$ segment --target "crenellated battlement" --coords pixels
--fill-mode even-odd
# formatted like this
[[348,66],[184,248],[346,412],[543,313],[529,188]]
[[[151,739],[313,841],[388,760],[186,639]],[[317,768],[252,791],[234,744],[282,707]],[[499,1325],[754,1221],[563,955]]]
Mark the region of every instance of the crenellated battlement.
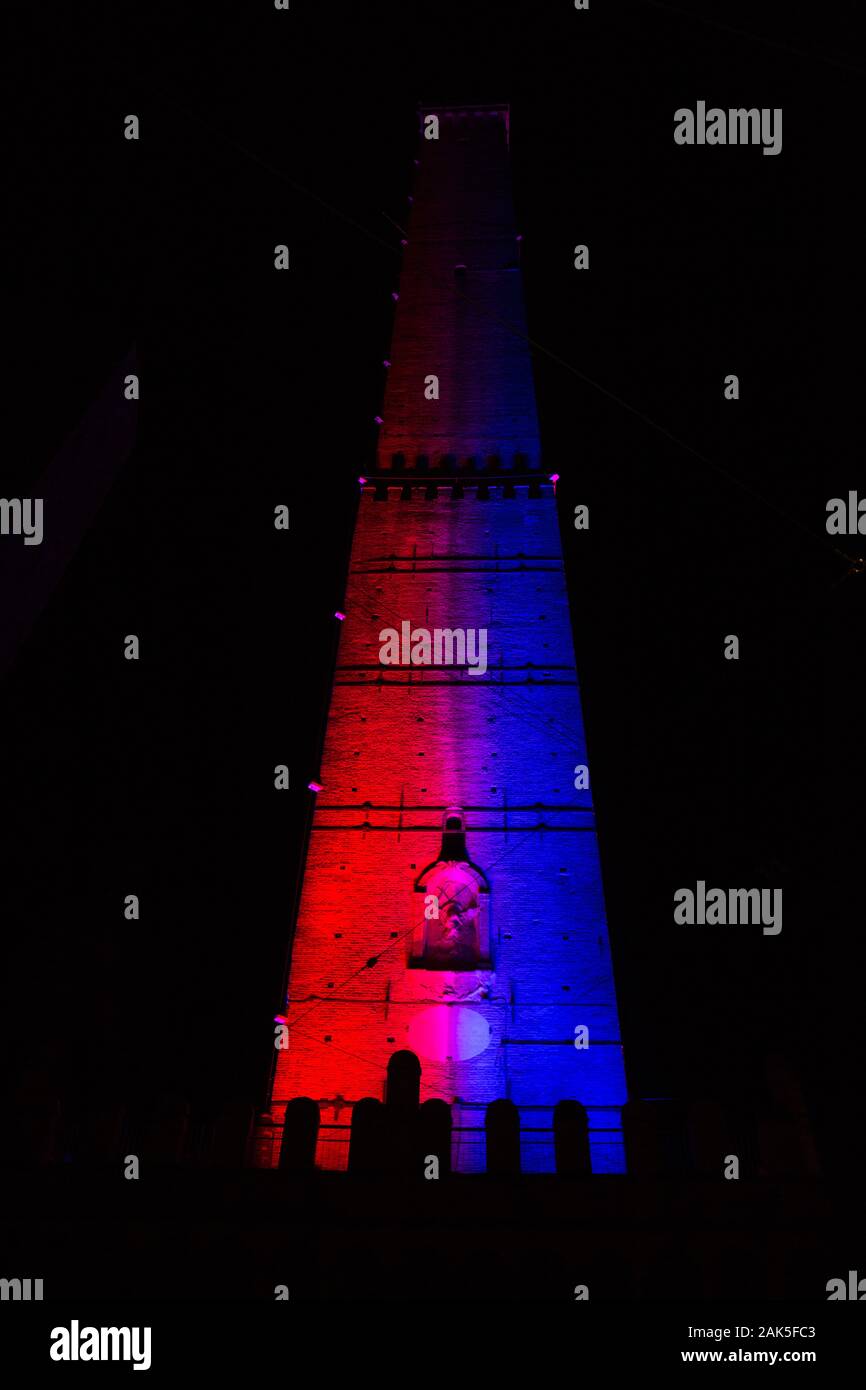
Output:
[[511,475],[505,478],[488,476],[483,478],[464,474],[447,481],[440,475],[427,482],[419,482],[416,477],[411,481],[395,483],[392,474],[375,473],[361,484],[362,492],[373,496],[376,501],[408,502],[435,502],[441,499],[452,501],[464,500],[475,501],[516,500],[526,501],[554,498],[555,486],[551,479],[529,476],[523,473]]

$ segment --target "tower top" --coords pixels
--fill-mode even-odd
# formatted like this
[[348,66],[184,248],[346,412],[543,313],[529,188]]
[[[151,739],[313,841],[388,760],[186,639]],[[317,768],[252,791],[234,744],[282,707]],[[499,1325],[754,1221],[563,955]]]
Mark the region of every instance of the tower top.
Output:
[[399,288],[377,454],[379,472],[432,472],[525,473],[541,466],[532,372],[520,278],[519,245],[512,209],[508,147],[508,103],[433,103],[418,103],[419,147]]
[[430,113],[479,114],[508,114],[510,107],[509,103],[469,102],[441,102],[435,101],[429,102],[419,101],[417,106],[418,112]]
[[507,147],[509,143],[510,123],[510,103],[476,103],[472,102],[460,103],[419,102],[417,109],[420,124],[427,115],[436,115],[448,125],[455,123],[461,128],[471,119],[475,118],[497,124],[504,124]]

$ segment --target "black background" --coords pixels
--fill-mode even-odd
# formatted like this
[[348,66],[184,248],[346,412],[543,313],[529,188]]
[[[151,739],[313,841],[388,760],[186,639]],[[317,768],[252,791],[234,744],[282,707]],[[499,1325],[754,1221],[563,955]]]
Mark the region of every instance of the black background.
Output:
[[[237,1094],[262,1102],[308,803],[306,781],[315,776],[359,475],[371,468],[409,180],[419,101],[510,101],[513,176],[545,462],[556,471],[629,1082],[635,1096],[745,1094],[759,1085],[762,1053],[781,1045],[803,1081],[826,1173],[853,1171],[863,1156],[862,686],[863,582],[837,551],[863,556],[864,539],[826,536],[825,503],[860,484],[856,195],[861,154],[853,7],[723,4],[466,5],[301,3],[282,13],[260,4],[19,9],[16,95],[7,168],[17,242],[10,264],[24,300],[13,324],[9,416],[20,436],[3,463],[2,495],[23,497],[133,343],[143,384],[138,445],[2,686],[4,1026],[11,1087],[41,1071],[69,1097],[120,1091],[131,1101],[177,1090],[203,1108]],[[671,894],[701,877],[710,885],[783,887],[783,933],[675,927]],[[784,108],[783,150],[676,147],[673,112],[707,104]],[[590,505],[590,532],[572,531],[575,503]],[[273,271],[273,246],[290,245],[291,272]],[[290,765],[292,791],[273,790],[274,764]],[[123,920],[125,894],[141,895],[141,922]],[[292,507],[288,535],[271,525],[276,503]],[[740,635],[740,662],[722,660],[725,634]],[[141,661],[123,660],[125,634],[141,636]],[[572,269],[576,243],[590,245],[590,272]],[[741,400],[722,399],[726,373],[739,374]],[[122,139],[128,112],[141,118],[140,142]]]

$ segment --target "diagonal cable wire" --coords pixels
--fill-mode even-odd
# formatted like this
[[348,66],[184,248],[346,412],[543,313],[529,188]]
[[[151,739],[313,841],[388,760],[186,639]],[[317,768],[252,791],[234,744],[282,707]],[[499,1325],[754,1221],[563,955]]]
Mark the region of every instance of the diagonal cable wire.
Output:
[[654,9],[660,9],[754,42],[806,59],[813,63],[816,59],[842,70],[862,75],[863,68],[839,60],[813,50],[804,50],[730,25],[704,15],[698,14],[658,0],[642,0]]
[[[360,975],[364,970],[372,968],[389,949],[399,947],[407,937],[411,937],[426,918],[422,917],[396,938],[389,938],[378,951],[371,956],[341,982],[336,993],[320,997],[302,1014],[295,1019],[286,1018],[286,1024],[291,1028],[323,1004],[340,998],[339,991]],[[523,843],[536,833],[534,828],[521,836],[517,842],[507,847],[500,855],[485,866],[485,873],[510,856]],[[448,903],[454,899],[446,897],[439,902]]]

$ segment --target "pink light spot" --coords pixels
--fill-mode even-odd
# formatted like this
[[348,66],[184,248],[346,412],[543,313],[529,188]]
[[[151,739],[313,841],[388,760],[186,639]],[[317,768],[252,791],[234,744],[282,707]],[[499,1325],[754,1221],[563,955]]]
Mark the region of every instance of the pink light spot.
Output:
[[323,788],[322,784],[312,781],[308,783],[308,789],[316,793],[320,792]]
[[421,1012],[409,1023],[408,1034],[409,1047],[421,1056],[437,1061],[456,1060],[468,1060],[486,1050],[491,1040],[490,1028],[486,1019],[476,1011],[464,1007],[457,1009],[432,1007]]

